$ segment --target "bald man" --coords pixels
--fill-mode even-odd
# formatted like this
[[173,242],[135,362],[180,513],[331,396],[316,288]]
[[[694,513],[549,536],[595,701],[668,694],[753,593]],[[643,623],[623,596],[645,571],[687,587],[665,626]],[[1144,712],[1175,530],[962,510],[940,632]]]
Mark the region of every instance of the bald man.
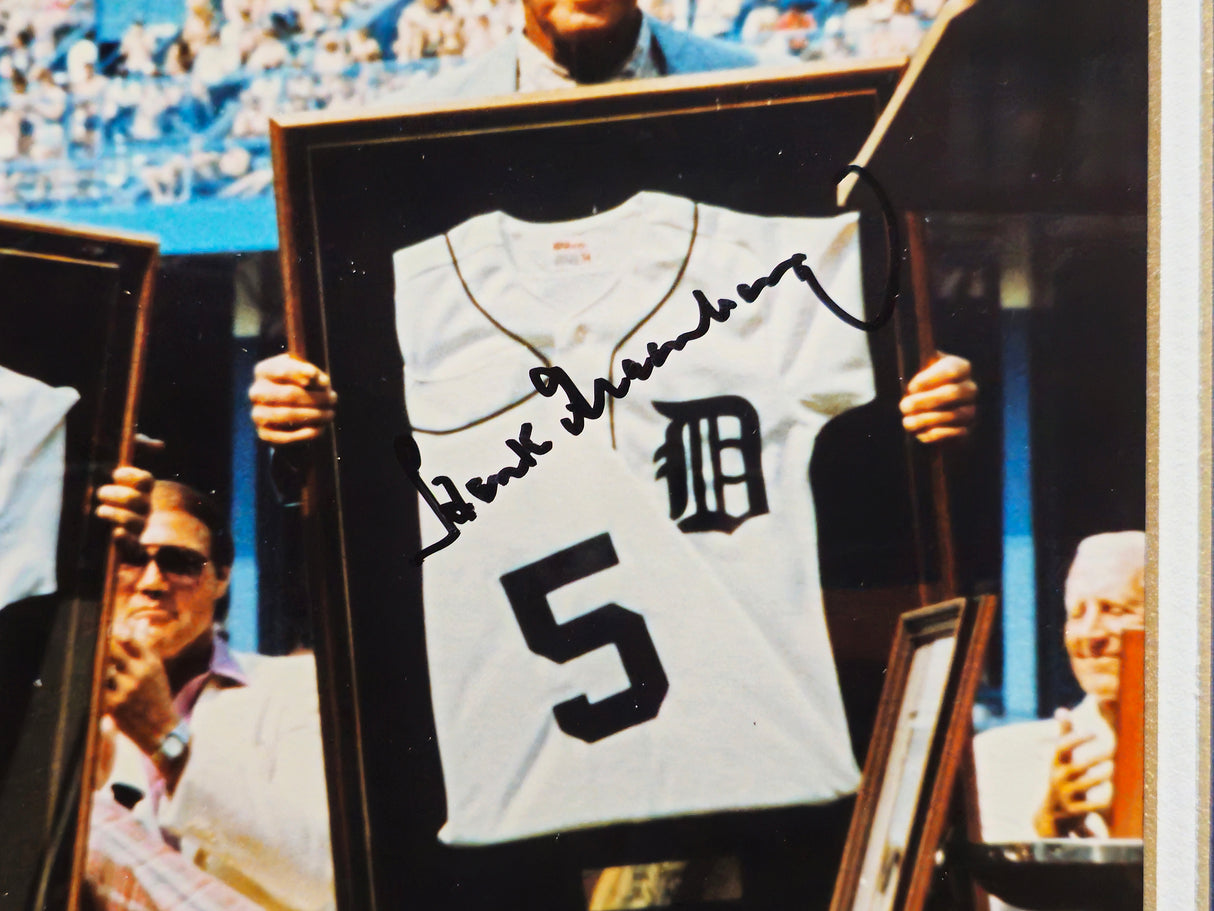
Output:
[[1118,708],[1122,662],[1122,632],[1145,627],[1145,535],[1132,531],[1092,536],[1080,543],[1066,582],[1065,597],[1066,615],[1065,642],[1075,676],[1087,696],[1073,711],[1060,710],[1055,716],[1060,728],[1051,764],[1048,791],[1034,818],[1034,828],[1041,837],[1106,835],[1112,796],[1114,728]]
[[985,732],[974,738],[983,836],[987,842],[1018,841],[1057,837],[1105,837],[1112,800],[1113,755],[1122,666],[1122,637],[1125,630],[1145,628],[1145,536],[1140,530],[1093,535],[1080,543],[1066,580],[1064,599],[1066,614],[1064,638],[1074,674],[1086,697],[1073,709],[1059,709],[1051,720],[1008,725]]

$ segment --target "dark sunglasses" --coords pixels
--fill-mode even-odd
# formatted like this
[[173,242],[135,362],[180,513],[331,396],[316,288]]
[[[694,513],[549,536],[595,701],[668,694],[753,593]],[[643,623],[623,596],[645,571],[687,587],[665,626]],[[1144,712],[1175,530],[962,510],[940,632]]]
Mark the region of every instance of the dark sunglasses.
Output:
[[119,539],[116,543],[116,550],[121,566],[139,569],[145,568],[149,562],[155,562],[161,573],[167,576],[198,578],[209,561],[207,557],[192,549],[171,545],[159,546],[153,554],[139,542],[127,539]]

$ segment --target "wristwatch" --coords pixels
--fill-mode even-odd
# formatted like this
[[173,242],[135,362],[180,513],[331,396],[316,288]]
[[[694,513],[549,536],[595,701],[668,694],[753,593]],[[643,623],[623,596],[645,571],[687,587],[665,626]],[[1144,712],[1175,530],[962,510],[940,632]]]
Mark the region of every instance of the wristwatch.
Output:
[[177,761],[186,753],[190,742],[190,732],[187,722],[183,719],[177,726],[164,737],[153,756],[154,761],[159,760],[170,763]]

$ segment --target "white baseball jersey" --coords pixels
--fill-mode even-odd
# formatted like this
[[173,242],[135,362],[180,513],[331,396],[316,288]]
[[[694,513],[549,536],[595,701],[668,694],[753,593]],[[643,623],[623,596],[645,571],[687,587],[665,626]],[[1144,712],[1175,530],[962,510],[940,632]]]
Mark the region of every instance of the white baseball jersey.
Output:
[[79,397],[74,389],[53,387],[0,366],[0,608],[24,598],[56,591],[56,560],[65,458],[66,414]]
[[[450,843],[489,843],[580,826],[701,812],[821,802],[849,793],[858,783],[822,607],[808,466],[815,436],[829,417],[872,397],[872,375],[865,335],[834,317],[791,272],[746,304],[735,286],[752,283],[799,252],[835,300],[862,316],[856,218],[765,219],[648,191],[597,217],[558,224],[528,224],[494,212],[395,254],[397,314],[407,405],[427,482],[443,475],[478,512],[456,541],[424,562],[423,583],[432,694],[448,801],[448,821],[439,836]],[[639,376],[648,351],[683,336],[682,345],[574,436],[560,422],[573,419],[563,388],[541,397],[528,374],[535,367],[562,367],[589,400],[596,377]],[[423,543],[433,543],[444,533],[429,509],[423,509]],[[726,320],[706,320],[694,291],[701,291]],[[715,303],[723,297],[738,303],[731,312]],[[506,467],[504,487],[488,481]]]

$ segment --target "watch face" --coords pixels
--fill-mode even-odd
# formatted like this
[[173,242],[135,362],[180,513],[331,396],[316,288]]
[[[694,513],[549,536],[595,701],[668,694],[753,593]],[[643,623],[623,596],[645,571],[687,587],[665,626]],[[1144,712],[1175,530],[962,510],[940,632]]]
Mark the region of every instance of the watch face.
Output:
[[165,739],[161,745],[159,751],[167,760],[175,760],[181,757],[184,753],[188,742],[187,738],[182,736],[178,731],[172,731]]

